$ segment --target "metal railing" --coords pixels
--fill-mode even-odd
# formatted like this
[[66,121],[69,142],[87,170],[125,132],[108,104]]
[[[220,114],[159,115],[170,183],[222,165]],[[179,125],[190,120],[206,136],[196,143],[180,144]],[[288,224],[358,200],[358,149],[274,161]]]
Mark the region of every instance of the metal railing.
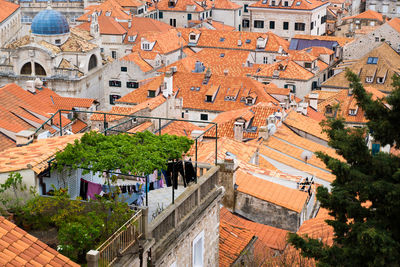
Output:
[[99,262],[99,266],[109,266],[113,264],[117,259],[121,255],[135,243],[142,236],[144,231],[142,216],[142,210],[140,210],[122,226],[108,239],[101,245],[97,249],[99,252],[100,257]]

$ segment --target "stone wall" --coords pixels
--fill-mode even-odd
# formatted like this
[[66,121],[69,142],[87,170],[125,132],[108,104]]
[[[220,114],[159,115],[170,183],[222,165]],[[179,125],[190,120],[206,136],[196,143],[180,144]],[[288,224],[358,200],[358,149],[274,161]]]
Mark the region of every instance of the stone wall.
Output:
[[236,190],[236,200],[234,212],[238,213],[246,218],[255,222],[295,232],[297,231],[300,225],[300,214],[296,212],[274,204],[240,192]]

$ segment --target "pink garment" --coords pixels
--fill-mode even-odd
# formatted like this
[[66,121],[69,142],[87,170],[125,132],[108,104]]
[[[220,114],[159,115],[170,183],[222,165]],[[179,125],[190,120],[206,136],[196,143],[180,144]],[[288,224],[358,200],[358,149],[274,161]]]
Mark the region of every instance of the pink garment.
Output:
[[88,183],[87,197],[91,199],[95,199],[95,194],[100,194],[100,193],[102,190],[102,186],[99,184],[93,183],[88,181],[87,183]]

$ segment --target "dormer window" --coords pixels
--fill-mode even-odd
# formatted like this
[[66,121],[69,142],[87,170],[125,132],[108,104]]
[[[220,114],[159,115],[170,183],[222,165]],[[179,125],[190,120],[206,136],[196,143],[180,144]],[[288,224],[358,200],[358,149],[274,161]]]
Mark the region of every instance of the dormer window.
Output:
[[135,37],[137,36],[128,36],[128,42],[134,42],[136,38]]
[[328,105],[327,107],[326,105],[325,112],[328,114],[332,114],[333,112],[333,110],[332,106]]
[[108,10],[105,14],[105,16],[111,16],[111,12],[109,11]]
[[304,64],[305,68],[311,69],[312,67],[312,63],[308,62],[305,62]]
[[212,102],[212,96],[210,95],[206,95],[206,100],[204,101],[208,102]]
[[357,110],[355,109],[350,109],[349,111],[349,115],[354,116],[357,114]]
[[276,1],[274,0],[271,1],[271,6],[275,6],[276,5]]
[[156,95],[156,91],[154,90],[148,90],[148,97],[150,98],[154,98]]
[[190,33],[189,38],[191,41],[195,41],[196,39],[196,35],[195,34],[191,34]]
[[149,51],[150,49],[150,44],[148,43],[142,43],[142,50]]
[[288,7],[289,6],[289,2],[287,1],[285,1],[284,4],[285,7]]
[[366,79],[367,84],[368,83],[372,83],[373,81],[373,76],[367,76]]
[[377,77],[377,83],[379,84],[383,84],[385,81],[385,77]]
[[368,57],[367,64],[377,64],[378,60],[378,58],[376,57]]

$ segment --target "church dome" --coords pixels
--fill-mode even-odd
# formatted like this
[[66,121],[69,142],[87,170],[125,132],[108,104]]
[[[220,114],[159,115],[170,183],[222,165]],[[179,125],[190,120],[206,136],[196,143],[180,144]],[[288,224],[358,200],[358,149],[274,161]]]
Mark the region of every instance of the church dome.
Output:
[[31,33],[38,35],[60,35],[64,34],[69,33],[69,26],[66,18],[59,12],[50,8],[48,8],[39,12],[34,18],[31,25]]

